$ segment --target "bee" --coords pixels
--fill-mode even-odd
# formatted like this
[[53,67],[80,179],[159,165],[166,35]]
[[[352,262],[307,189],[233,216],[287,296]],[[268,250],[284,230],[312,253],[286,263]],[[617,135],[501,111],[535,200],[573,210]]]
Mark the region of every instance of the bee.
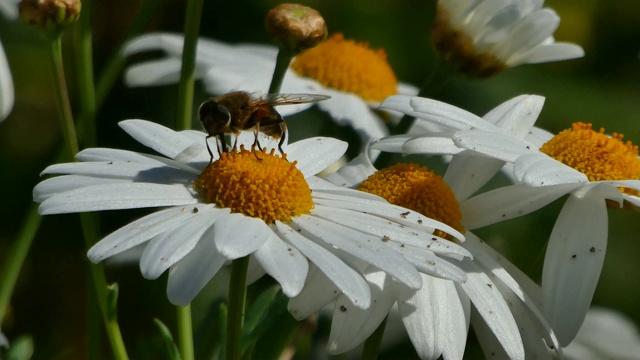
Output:
[[[206,101],[201,104],[198,111],[199,118],[208,134],[206,138],[207,149],[213,160],[213,154],[209,146],[208,139],[217,136],[221,143],[222,152],[227,150],[225,135],[230,134],[238,135],[241,131],[254,130],[255,136],[254,146],[261,150],[258,140],[259,133],[279,139],[278,150],[283,154],[282,145],[285,140],[286,124],[281,115],[275,110],[274,106],[300,104],[328,100],[330,96],[314,94],[272,94],[256,95],[243,91],[235,91]],[[234,142],[233,149],[237,146]],[[220,147],[217,153],[221,153]]]

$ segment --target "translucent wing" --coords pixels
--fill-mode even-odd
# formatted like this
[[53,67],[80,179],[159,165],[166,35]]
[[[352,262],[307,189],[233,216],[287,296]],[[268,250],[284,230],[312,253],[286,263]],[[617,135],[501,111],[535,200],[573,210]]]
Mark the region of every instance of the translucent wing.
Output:
[[326,100],[332,98],[328,95],[312,94],[290,94],[281,93],[277,94],[267,94],[255,96],[249,104],[254,106],[263,105],[271,106],[288,105],[316,102]]

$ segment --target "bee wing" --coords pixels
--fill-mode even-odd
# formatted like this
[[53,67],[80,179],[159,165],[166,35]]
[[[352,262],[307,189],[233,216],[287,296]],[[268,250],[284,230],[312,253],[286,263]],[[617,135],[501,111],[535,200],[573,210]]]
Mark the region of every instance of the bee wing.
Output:
[[279,93],[277,94],[266,94],[257,96],[252,100],[251,105],[264,105],[271,106],[288,105],[308,103],[316,102],[326,100],[332,97],[327,95],[313,94],[291,94]]

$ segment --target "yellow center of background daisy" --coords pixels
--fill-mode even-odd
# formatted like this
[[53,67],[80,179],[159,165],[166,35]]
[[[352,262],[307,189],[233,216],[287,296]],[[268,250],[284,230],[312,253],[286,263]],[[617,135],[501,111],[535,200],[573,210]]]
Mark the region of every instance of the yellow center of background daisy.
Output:
[[285,222],[290,221],[292,217],[308,214],[313,207],[311,191],[303,175],[296,167],[296,162],[291,163],[286,160],[286,153],[284,157],[274,156],[274,149],[269,153],[262,151],[247,151],[242,146],[239,152],[222,153],[221,157],[205,169],[192,186],[205,198],[206,203],[214,203],[222,207],[230,208],[233,213],[241,213],[248,216],[260,218],[269,224],[279,220]]
[[309,49],[297,56],[291,66],[299,75],[315,79],[325,86],[357,94],[365,100],[379,102],[389,96],[397,93],[397,78],[386,60],[386,54],[383,49],[371,50],[366,43],[358,43],[352,40],[345,40],[342,34],[338,33],[330,37],[314,48]]
[[604,135],[604,128],[597,132],[593,131],[591,124],[578,122],[573,124],[571,129],[564,130],[555,136],[541,147],[540,151],[569,166],[585,174],[590,181],[613,180],[623,180],[640,179],[640,159],[638,159],[638,145],[633,145],[630,141],[622,142],[623,135],[616,133],[610,136]]
[[[360,185],[359,190],[375,194],[384,198],[390,203],[416,211],[428,217],[444,223],[459,231],[464,231],[461,221],[462,216],[454,194],[441,177],[423,166],[415,164],[399,164],[377,171]],[[446,234],[436,232],[437,236],[446,237]]]

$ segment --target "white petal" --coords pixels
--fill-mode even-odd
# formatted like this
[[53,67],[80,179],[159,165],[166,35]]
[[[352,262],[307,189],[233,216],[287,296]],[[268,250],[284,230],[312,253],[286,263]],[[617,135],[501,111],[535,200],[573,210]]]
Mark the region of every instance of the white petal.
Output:
[[406,134],[399,135],[387,136],[383,138],[379,139],[375,139],[370,142],[370,148],[387,152],[400,153],[402,152],[402,147],[404,143],[412,138],[413,136]]
[[454,143],[459,147],[471,150],[483,155],[508,162],[514,162],[521,155],[533,152],[529,145],[508,135],[494,131],[467,130],[456,132],[453,138]]
[[574,338],[583,322],[592,299],[600,274],[605,256],[608,230],[608,224],[606,202],[598,195],[596,190],[581,198],[570,196],[561,211],[551,234],[545,257],[542,279],[542,286],[545,312],[562,345],[566,346]]
[[33,190],[33,200],[36,202],[41,202],[53,196],[79,188],[95,185],[114,183],[130,183],[134,181],[130,179],[120,179],[100,178],[76,175],[66,175],[62,176],[58,176],[44,180],[36,185]]
[[[327,304],[340,294],[340,291],[335,285],[320,269],[311,263],[306,282],[303,288],[299,294],[289,300],[288,306],[288,310],[296,320],[301,320],[306,318],[321,310]],[[370,295],[367,296],[366,308],[370,305]],[[360,305],[364,305],[363,301]]]
[[452,139],[452,133],[429,133],[431,134],[413,138],[405,142],[401,149],[404,154],[442,154],[455,155],[465,150],[456,146]]
[[349,300],[344,295],[340,295],[336,301],[332,321],[330,335],[327,346],[328,354],[340,354],[356,347],[367,339],[378,327],[388,314],[392,306],[396,300],[396,294],[395,287],[390,276],[388,276],[383,272],[370,269],[364,273],[370,286],[372,301],[370,307],[363,309],[353,306]]
[[[92,262],[97,263],[107,258],[132,248],[162,233],[169,231],[175,227],[192,218],[200,215],[198,214],[211,206],[196,204],[188,207],[175,207],[158,211],[144,217],[128,224],[112,233],[97,243],[88,251],[87,256]],[[217,210],[223,212],[225,210]]]
[[297,167],[302,172],[305,177],[315,175],[325,169],[331,164],[340,158],[346,152],[348,145],[346,142],[331,138],[315,137],[289,144],[287,148],[288,158],[289,162],[298,161]]
[[393,250],[385,247],[379,239],[331,222],[315,217],[304,215],[300,217],[293,219],[293,223],[300,227],[303,235],[317,242],[322,241],[350,254],[357,258],[386,271],[400,281],[413,288],[418,288],[421,284],[419,275],[415,268],[405,259],[399,254]]
[[466,343],[468,325],[466,320],[464,307],[453,282],[422,275],[423,281],[423,287],[411,295],[405,300],[398,300],[398,308],[412,343],[421,359],[438,359],[443,352],[447,352],[449,356],[444,358],[461,359],[463,354]]
[[[182,162],[176,161],[163,157],[123,150],[106,148],[88,148],[90,149],[85,149],[76,154],[77,159],[84,162],[124,162],[129,163],[129,162],[152,165],[159,166],[167,166],[187,171],[196,175],[198,175],[202,172]],[[206,150],[201,145],[203,154]],[[205,160],[209,160],[208,153]]]
[[270,228],[260,219],[252,218],[243,214],[235,213],[227,213],[221,217],[219,221],[213,226],[213,235],[218,252],[227,259],[232,260],[247,256],[263,246],[272,232]]
[[427,217],[417,212],[408,210],[404,208],[375,200],[357,199],[331,194],[325,192],[316,194],[315,204],[331,206],[338,208],[347,209],[360,212],[364,214],[369,214],[379,216],[386,219],[418,230],[433,233],[434,229],[438,229],[443,231],[460,241],[464,241],[464,237],[460,232],[445,224]]
[[164,271],[177,262],[194,249],[195,245],[199,242],[201,238],[211,236],[211,226],[215,222],[217,215],[221,214],[218,209],[209,207],[205,209],[196,216],[191,218],[172,229],[158,235],[152,239],[146,247],[140,259],[140,269],[144,278],[153,280],[159,277]]
[[402,254],[423,274],[438,278],[455,282],[463,282],[467,280],[466,273],[454,264],[447,261],[432,254],[418,251],[410,248],[407,252]]
[[585,54],[583,49],[578,45],[571,43],[566,43],[558,42],[558,43],[539,45],[523,53],[516,54],[509,59],[509,62],[513,64],[520,64],[527,63],[531,64],[548,62],[573,59],[584,57]]
[[[359,230],[375,236],[378,240],[388,244],[395,243],[409,246],[443,255],[459,259],[472,256],[468,251],[456,244],[450,241],[442,239],[425,232],[419,233],[400,224],[384,222],[379,217],[361,213],[356,213],[352,211],[333,207],[328,207],[318,204],[312,211],[313,215],[321,217],[334,223],[343,225],[355,230]],[[401,251],[401,249],[394,247],[397,251]]]
[[417,118],[422,118],[452,129],[458,129],[463,130],[472,128],[491,131],[495,129],[495,126],[475,115],[467,111],[439,101],[419,97],[415,97],[410,100],[410,105],[414,110],[420,114]]
[[325,177],[325,179],[338,186],[343,187],[352,187],[359,184],[371,175],[377,171],[371,162],[367,154],[363,152],[344,166],[343,166],[335,172]]
[[[126,120],[120,122],[119,126],[131,136],[144,145],[172,159],[176,158],[186,151],[189,151],[194,144],[192,138],[181,133],[176,132],[170,129],[158,124],[143,120]],[[195,146],[205,146],[203,138],[203,144],[198,144]],[[215,150],[214,157],[217,157]]]
[[521,216],[532,212],[541,208],[575,189],[576,185],[561,185],[541,187],[534,187],[519,184],[500,188],[480,194],[465,201],[460,204],[460,209],[463,216],[463,223],[466,228],[471,230]]
[[109,183],[84,187],[65,192],[49,198],[42,202],[39,208],[40,215],[109,210],[182,205],[199,203],[194,193],[183,185],[167,185],[143,183]]
[[545,101],[544,97],[536,95],[522,95],[507,101],[495,108],[483,117],[486,120],[493,123],[500,128],[507,134],[517,139],[521,140],[525,138],[536,121],[541,111]]
[[192,184],[197,175],[192,172],[163,165],[147,164],[128,162],[76,162],[51,165],[44,170],[41,174],[67,174],[91,176],[105,178],[117,178],[130,179],[137,182],[146,182],[166,184]]
[[514,164],[514,175],[518,181],[534,186],[546,186],[564,184],[585,184],[589,181],[586,175],[546,155],[539,153],[527,154],[520,156]]
[[254,254],[256,259],[270,276],[280,283],[283,293],[289,297],[296,296],[302,290],[308,270],[308,261],[297,249],[281,240],[270,229],[270,234],[264,234],[267,238],[265,243]]
[[362,138],[363,142],[388,135],[388,130],[379,117],[373,112],[368,104],[360,97],[354,94],[337,91],[332,89],[332,91],[326,92],[333,97],[329,100],[318,103],[319,108],[329,113],[336,123],[340,125],[344,125],[352,127]]
[[468,278],[466,282],[457,284],[464,290],[471,300],[475,308],[496,337],[508,355],[510,359],[524,359],[524,350],[522,340],[519,333],[518,327],[508,305],[497,288],[486,274],[471,261],[462,261],[459,266],[466,269]]
[[148,61],[142,64],[133,65],[127,69],[124,76],[124,80],[127,86],[131,87],[148,86],[157,86],[173,84],[179,82],[181,69],[181,59],[175,58],[167,58],[163,59]]
[[209,236],[204,236],[197,244],[193,250],[170,268],[167,286],[167,295],[171,303],[180,306],[185,306],[190,303],[225,263],[226,258],[221,255],[217,252],[213,237]]
[[13,107],[14,101],[14,91],[12,77],[5,54],[3,48],[1,41],[0,43],[0,122],[7,118]]
[[295,230],[279,221],[276,221],[276,226],[278,230],[278,234],[283,237],[294,246],[321,270],[336,287],[355,305],[364,308],[369,306],[371,299],[369,288],[366,282],[360,274],[346,264],[335,255],[301,235]]
[[462,153],[453,157],[449,165],[443,178],[445,182],[454,193],[458,202],[464,201],[475,193],[498,173],[505,163],[500,160],[485,157],[466,153]]

